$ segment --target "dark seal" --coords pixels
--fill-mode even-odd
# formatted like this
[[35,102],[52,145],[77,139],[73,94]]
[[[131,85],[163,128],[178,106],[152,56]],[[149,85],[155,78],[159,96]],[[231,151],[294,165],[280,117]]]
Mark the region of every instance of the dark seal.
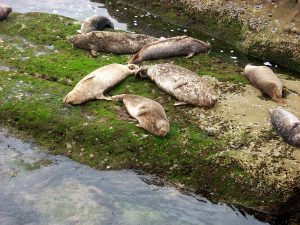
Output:
[[83,22],[81,26],[81,30],[80,30],[82,34],[84,33],[88,33],[94,31],[100,31],[104,29],[105,28],[112,28],[113,30],[114,26],[113,24],[108,18],[101,16],[96,16],[89,18],[84,21]]
[[9,6],[5,4],[0,4],[0,21],[6,19],[12,10],[13,9]]

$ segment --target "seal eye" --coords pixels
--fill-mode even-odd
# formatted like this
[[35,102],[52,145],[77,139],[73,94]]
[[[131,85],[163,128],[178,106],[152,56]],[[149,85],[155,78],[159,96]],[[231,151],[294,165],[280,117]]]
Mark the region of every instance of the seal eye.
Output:
[[70,41],[73,45],[75,38],[74,40],[74,36],[73,36],[71,38],[70,36]]

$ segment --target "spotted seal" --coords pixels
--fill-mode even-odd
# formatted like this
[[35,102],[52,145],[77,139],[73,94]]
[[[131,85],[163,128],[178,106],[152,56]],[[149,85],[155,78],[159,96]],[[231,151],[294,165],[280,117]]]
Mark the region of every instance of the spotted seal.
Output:
[[263,66],[246,65],[244,72],[244,74],[250,82],[252,84],[270,97],[274,101],[283,105],[287,105],[287,104],[286,100],[282,98],[282,94],[283,88],[282,82],[280,80],[269,67]]
[[187,58],[191,57],[195,54],[204,53],[208,53],[211,47],[209,43],[206,43],[200,40],[196,39],[186,36],[178,36],[176,37],[168,38],[161,40],[148,44],[142,48],[139,52],[129,59],[128,63],[132,63],[136,64],[146,60],[152,60],[157,59],[168,58],[178,56],[187,56]]
[[72,91],[68,93],[64,99],[65,103],[74,105],[83,103],[89,100],[97,99],[110,100],[112,99],[104,95],[104,92],[110,89],[123,80],[128,76],[135,73],[140,68],[136,65],[131,64],[127,65],[115,64],[111,64],[102,67],[94,71],[79,81]]
[[11,13],[12,9],[11,7],[5,4],[0,4],[0,21],[6,19],[10,13]]
[[300,147],[300,121],[296,116],[289,112],[285,110],[280,108],[275,108],[277,109],[270,110],[271,116],[271,122],[274,128],[284,139],[287,143],[293,146]]
[[148,44],[157,40],[158,39],[147,35],[131,33],[123,32],[98,31],[97,31],[87,33],[74,35],[70,40],[73,46],[86,50],[90,50],[93,55],[97,55],[100,52],[105,52],[119,54],[130,54],[138,52],[144,45]]
[[103,16],[94,16],[92,17],[88,18],[82,22],[80,33],[85,34],[83,33],[88,33],[94,31],[100,31],[105,28],[112,28],[113,30],[114,26],[113,23],[107,18]]
[[151,66],[144,66],[135,74],[142,77],[148,77],[152,80],[162,89],[169,94],[177,98],[180,102],[175,105],[188,104],[199,106],[213,107],[217,101],[217,97],[204,79],[200,77],[195,73],[189,70],[176,65],[166,63],[168,64],[159,64]]
[[112,99],[115,100],[123,101],[124,104],[129,114],[134,118],[138,120],[139,124],[137,126],[142,128],[155,135],[160,136],[165,136],[169,131],[170,126],[163,107],[157,102],[152,100],[145,97],[135,95],[125,94],[120,95],[112,96]]

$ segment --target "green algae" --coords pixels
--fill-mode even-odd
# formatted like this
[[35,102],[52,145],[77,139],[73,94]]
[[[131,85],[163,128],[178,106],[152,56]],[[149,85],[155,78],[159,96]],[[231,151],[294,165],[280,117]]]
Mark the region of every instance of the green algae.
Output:
[[[210,135],[205,131],[194,125],[192,121],[184,112],[184,108],[173,106],[175,99],[167,95],[151,82],[140,78],[130,77],[107,94],[133,93],[155,99],[163,105],[171,124],[170,133],[164,138],[154,136],[135,126],[136,122],[130,122],[123,119],[119,112],[125,109],[120,102],[98,101],[92,101],[80,106],[71,106],[63,104],[63,98],[82,77],[99,67],[112,63],[125,63],[129,57],[125,55],[100,54],[97,58],[92,58],[88,52],[78,49],[74,49],[69,42],[69,38],[79,28],[79,24],[70,19],[58,16],[39,13],[18,14],[14,13],[5,21],[0,23],[0,38],[4,41],[0,46],[0,60],[6,65],[14,67],[16,71],[0,72],[0,122],[5,125],[15,127],[33,138],[40,144],[44,145],[55,154],[64,154],[82,163],[101,169],[122,169],[126,168],[139,169],[168,178],[175,183],[184,184],[189,188],[197,192],[208,192],[217,193],[218,199],[225,199],[251,206],[261,204],[256,192],[247,188],[250,183],[255,183],[255,178],[241,168],[234,161],[216,160],[214,155],[223,150],[227,144],[227,140]],[[158,62],[172,62],[188,68],[196,72],[200,75],[209,75],[221,80],[243,85],[248,82],[239,74],[239,67],[213,54],[208,56],[197,55],[190,60],[181,58],[166,59]],[[266,205],[278,197],[271,189],[264,197]],[[36,51],[45,51],[44,55],[37,55]],[[55,46],[51,50],[46,46]],[[25,61],[23,57],[29,57]]]

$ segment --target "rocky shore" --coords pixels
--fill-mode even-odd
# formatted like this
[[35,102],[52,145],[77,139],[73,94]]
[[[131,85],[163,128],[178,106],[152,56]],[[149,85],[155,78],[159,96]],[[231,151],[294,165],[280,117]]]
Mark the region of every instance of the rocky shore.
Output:
[[[3,126],[17,128],[22,135],[35,141],[54,154],[63,154],[75,160],[99,169],[139,169],[159,176],[171,182],[182,190],[188,190],[205,195],[213,200],[233,203],[264,212],[265,218],[270,220],[291,219],[296,225],[299,220],[299,200],[297,196],[299,192],[300,157],[299,150],[286,144],[271,127],[267,110],[277,105],[248,83],[241,73],[242,68],[231,62],[215,55],[198,55],[190,59],[176,58],[156,61],[178,64],[191,70],[204,77],[215,86],[220,97],[218,105],[212,109],[186,106],[174,107],[175,99],[163,92],[154,84],[145,80],[131,77],[107,94],[134,93],[154,99],[164,106],[171,125],[170,132],[165,138],[155,137],[129,123],[127,114],[121,103],[101,101],[90,102],[78,107],[63,104],[63,98],[82,77],[99,67],[112,63],[126,63],[129,56],[100,53],[97,58],[92,58],[87,51],[72,48],[68,38],[80,28],[79,22],[61,16],[38,13],[19,14],[13,13],[4,21],[0,23],[0,121]],[[280,76],[285,86],[285,98],[292,104],[286,108],[300,118],[300,80],[283,72]]]

